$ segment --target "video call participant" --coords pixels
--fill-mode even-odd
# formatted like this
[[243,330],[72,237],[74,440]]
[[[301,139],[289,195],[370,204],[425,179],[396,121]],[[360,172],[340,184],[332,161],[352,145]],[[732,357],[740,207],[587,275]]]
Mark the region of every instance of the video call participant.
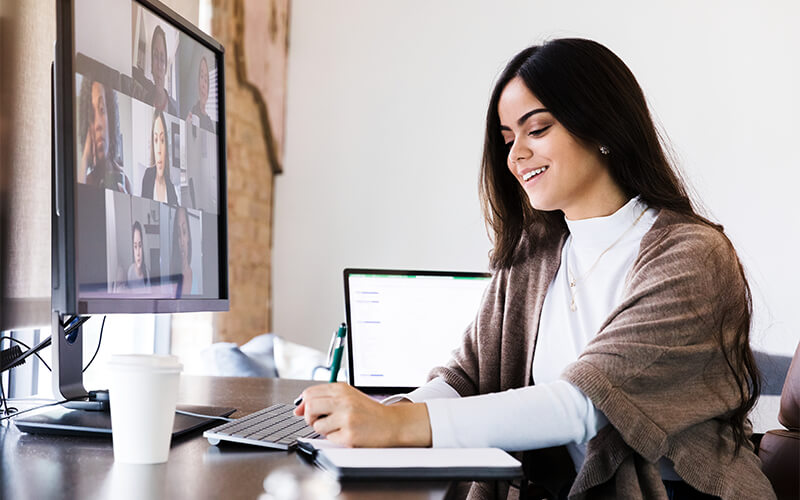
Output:
[[166,89],[166,77],[168,65],[168,54],[165,34],[163,30],[160,26],[156,26],[153,33],[151,41],[151,71],[153,78],[153,86],[150,93],[147,97],[147,101],[155,107],[157,111],[166,112],[174,116],[178,116],[177,102],[169,94]]
[[133,263],[128,267],[127,278],[127,284],[129,289],[133,291],[142,291],[149,288],[150,280],[144,258],[145,253],[142,226],[138,221],[135,221],[132,227],[132,235]]
[[155,111],[151,131],[151,166],[146,169],[143,175],[141,196],[174,206],[178,205],[177,193],[169,175],[170,157],[168,150],[168,141],[166,121],[163,112]]
[[183,207],[178,207],[175,213],[173,226],[171,262],[171,273],[173,276],[182,275],[182,282],[181,295],[185,295],[190,294],[195,295],[200,293],[199,284],[193,277],[193,271],[191,266],[192,256],[192,239],[187,209]]
[[85,134],[82,152],[77,174],[78,182],[92,186],[105,188],[127,193],[131,193],[131,182],[119,162],[119,146],[120,128],[117,99],[113,89],[89,78],[83,78],[79,101]]
[[472,484],[469,497],[590,498],[775,499],[749,438],[752,431],[747,416],[759,396],[760,378],[749,343],[752,306],[747,281],[734,248],[722,228],[699,215],[665,153],[641,88],[628,67],[606,47],[585,39],[559,39],[525,49],[511,60],[495,84],[488,107],[480,187],[487,226],[493,231],[492,278],[476,317],[448,364],[432,370],[430,382],[407,396],[411,402],[383,406],[344,383],[308,387],[296,412],[331,442],[360,447],[424,446],[447,447],[498,447],[511,451],[525,451],[523,465],[528,481],[512,492],[508,484]]
[[[193,116],[199,117],[199,123],[202,128],[210,131],[214,131],[214,124],[210,117],[206,112],[206,108],[209,92],[209,70],[206,58],[202,57],[199,64],[198,81],[198,101],[195,103],[186,119],[186,123],[194,127]],[[193,127],[192,132],[196,137],[196,131]]]

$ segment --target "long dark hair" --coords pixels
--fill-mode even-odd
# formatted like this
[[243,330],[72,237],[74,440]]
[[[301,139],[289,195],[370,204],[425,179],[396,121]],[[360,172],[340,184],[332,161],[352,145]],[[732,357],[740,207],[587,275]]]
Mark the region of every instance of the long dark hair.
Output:
[[[526,230],[541,234],[551,234],[565,230],[565,223],[561,211],[544,212],[532,208],[524,191],[507,167],[508,148],[501,134],[498,107],[501,94],[511,80],[518,77],[569,133],[588,144],[607,146],[609,154],[604,157],[612,178],[629,198],[637,196],[651,208],[672,210],[714,228],[724,235],[722,228],[697,213],[682,179],[668,160],[641,89],[629,68],[609,49],[594,41],[582,39],[557,39],[521,50],[508,64],[495,84],[486,117],[486,132],[480,178],[480,194],[485,218],[494,246],[490,259],[494,269],[512,266],[515,249]],[[733,345],[728,345],[719,328],[716,337],[739,389],[741,405],[723,417],[733,432],[737,449],[747,442],[744,423],[760,392],[760,378],[749,343],[752,307],[750,291],[741,263],[737,261],[744,284],[744,295],[733,297],[741,306],[735,318],[724,318],[728,322],[733,321],[736,332]]]
[[173,275],[183,274],[183,262],[180,253],[180,231],[179,216],[183,216],[186,222],[188,238],[187,258],[191,266],[192,252],[192,241],[189,215],[185,207],[178,207],[175,212],[173,223],[172,245],[171,264],[171,271]]

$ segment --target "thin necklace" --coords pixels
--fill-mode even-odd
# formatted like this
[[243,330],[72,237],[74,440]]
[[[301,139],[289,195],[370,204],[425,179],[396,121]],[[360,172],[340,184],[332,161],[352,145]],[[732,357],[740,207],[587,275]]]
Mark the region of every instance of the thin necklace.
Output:
[[[570,268],[568,260],[566,263],[568,277],[570,289],[571,299],[570,309],[574,312],[577,310],[576,299],[578,281],[584,282],[589,276],[595,268],[603,256],[615,246],[627,233],[633,229],[646,212],[648,208],[645,208],[630,226],[609,246],[601,253],[586,273],[577,279],[575,277]],[[567,257],[571,249],[573,238],[570,238],[569,245],[565,257]]]

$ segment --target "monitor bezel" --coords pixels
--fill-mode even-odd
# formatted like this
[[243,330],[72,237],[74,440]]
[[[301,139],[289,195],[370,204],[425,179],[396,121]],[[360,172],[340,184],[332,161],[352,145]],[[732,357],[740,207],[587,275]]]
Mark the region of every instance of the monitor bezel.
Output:
[[52,308],[61,314],[82,315],[117,313],[170,313],[208,311],[212,312],[229,310],[228,233],[227,201],[225,85],[224,47],[167,6],[155,0],[130,0],[140,4],[212,52],[217,62],[218,80],[218,178],[219,187],[218,200],[219,212],[218,216],[219,298],[182,297],[170,298],[80,298],[77,271],[78,259],[76,243],[77,186],[75,176],[75,60],[75,26],[74,7],[77,0],[58,0],[57,5],[57,26],[53,86],[54,105],[53,120],[54,133],[52,187]]

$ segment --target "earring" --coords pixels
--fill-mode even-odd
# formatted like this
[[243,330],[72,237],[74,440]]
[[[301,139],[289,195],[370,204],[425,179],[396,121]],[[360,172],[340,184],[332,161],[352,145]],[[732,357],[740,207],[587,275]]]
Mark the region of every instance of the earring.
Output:
[[609,155],[610,153],[609,147],[602,145],[600,147],[599,145],[599,150],[602,155]]

